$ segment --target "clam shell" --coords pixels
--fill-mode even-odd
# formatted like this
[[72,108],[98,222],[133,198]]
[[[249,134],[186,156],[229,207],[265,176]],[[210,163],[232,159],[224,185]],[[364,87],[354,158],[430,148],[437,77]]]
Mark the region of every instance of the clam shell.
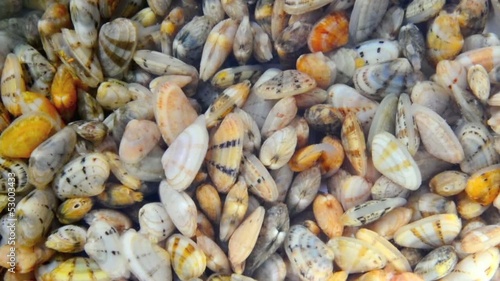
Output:
[[322,7],[330,3],[332,1],[330,0],[310,0],[306,1],[294,0],[285,0],[284,3],[284,11],[289,14],[292,15],[298,14],[302,14],[306,12],[312,11]]
[[364,65],[373,65],[373,64],[389,62],[399,57],[400,50],[399,45],[397,41],[377,39],[373,39],[371,40],[365,41],[355,47],[356,52],[357,52],[359,57],[364,61]]
[[413,213],[411,209],[404,207],[397,207],[392,210],[388,212],[382,217],[376,221],[367,225],[366,224],[366,228],[375,232],[381,236],[388,240],[392,239],[395,232],[401,227],[409,223],[411,219]]
[[482,65],[476,65],[469,68],[467,74],[467,80],[473,94],[483,103],[487,101],[490,95],[490,87],[491,87],[489,75],[488,74]]
[[444,281],[449,281],[453,280],[457,281],[476,280],[491,280],[491,279],[497,270],[500,259],[500,254],[498,248],[494,247],[489,248],[489,249],[475,253],[466,257],[456,264],[453,270],[446,276],[441,279]]
[[348,113],[345,117],[342,126],[341,133],[341,137],[342,143],[347,159],[348,159],[357,175],[364,176],[366,175],[367,166],[367,162],[366,145],[364,134],[360,123],[358,119],[354,113]]
[[231,272],[230,264],[226,254],[215,241],[204,235],[197,235],[196,240],[198,247],[202,250],[205,255],[206,259],[206,264],[207,268],[215,272],[227,273]]
[[373,117],[367,136],[367,147],[368,151],[372,150],[371,146],[375,135],[381,132],[388,132],[392,134],[395,130],[397,107],[398,102],[398,98],[396,94],[389,94],[382,100],[380,104],[377,108]]
[[423,249],[430,249],[439,246],[450,244],[453,239],[458,236],[462,226],[460,218],[455,214],[438,214],[421,219],[413,222],[400,228],[394,235],[394,240],[397,244],[402,246]]
[[382,132],[375,136],[372,143],[372,157],[375,168],[386,177],[406,188],[411,190],[415,190],[421,185],[421,176],[419,168],[406,148],[392,135],[386,132]]
[[307,39],[308,47],[311,52],[321,52],[326,53],[338,48],[347,44],[349,40],[349,20],[345,12],[341,11],[335,11],[328,14],[316,22],[311,31]]
[[285,239],[284,246],[286,254],[291,264],[291,267],[297,275],[304,279],[314,281],[325,280],[332,275],[334,252],[323,242],[305,227],[301,225],[293,225],[290,229]]
[[300,94],[305,93],[313,89],[317,86],[316,81],[308,75],[297,70],[286,70],[281,72],[269,80],[263,83],[256,88],[256,92],[261,98],[266,99],[280,99],[285,97],[292,96]]
[[335,263],[344,271],[348,273],[356,273],[365,272],[371,270],[383,268],[387,264],[387,259],[374,247],[369,243],[355,238],[345,237],[335,237],[329,240],[327,244],[334,253],[335,259]]
[[84,219],[87,224],[91,225],[95,222],[99,221],[103,221],[107,223],[113,227],[121,234],[126,230],[132,228],[132,222],[130,218],[121,212],[116,210],[108,209],[95,209],[84,215]]
[[330,190],[335,189],[335,195],[338,199],[342,205],[344,210],[346,210],[363,203],[368,200],[370,196],[370,192],[372,185],[363,177],[355,175],[354,176],[348,175],[344,178],[341,174],[339,182],[336,186],[330,187]]
[[308,207],[313,201],[320,187],[321,181],[321,177],[320,170],[318,166],[313,167],[301,172],[295,177],[289,190],[286,202],[289,211],[291,215],[299,213]]
[[134,119],[129,122],[126,127],[121,141],[120,142],[119,150],[120,160],[127,163],[133,164],[137,163],[145,157],[157,144],[161,137],[161,133],[155,122],[147,120],[138,120]]
[[123,256],[127,259],[130,272],[139,279],[148,280],[169,280],[172,278],[172,274],[170,265],[174,263],[174,259],[169,259],[169,252],[162,248],[151,242],[144,236],[138,233],[133,229],[130,229],[121,235],[120,239],[122,252]]
[[241,83],[235,84],[224,90],[210,106],[205,113],[207,125],[208,127],[212,127],[220,121],[230,112],[236,107],[241,107],[245,102],[250,92],[250,81],[246,80]]
[[456,133],[464,151],[464,160],[460,163],[460,167],[463,172],[471,174],[478,170],[497,163],[500,161],[500,158],[493,145],[494,141],[493,137],[485,126],[480,123],[471,123],[467,122],[457,128]]
[[450,14],[443,10],[439,14],[431,23],[428,30],[426,40],[428,48],[427,55],[430,62],[436,64],[440,61],[454,59],[461,51],[464,41],[463,37],[461,33],[459,24],[454,14]]
[[355,1],[349,24],[349,32],[350,38],[353,42],[357,43],[361,42],[367,38],[376,28],[382,19],[389,5],[389,1],[386,0],[376,3],[370,1],[365,0],[361,1]]
[[326,56],[321,52],[316,52],[314,53],[301,55],[297,60],[296,65],[297,70],[307,74],[315,80],[319,88],[326,89],[331,85],[332,85],[336,78],[336,66],[333,61]]
[[446,1],[440,0],[427,1],[423,0],[417,0],[413,1],[407,6],[405,16],[405,20],[410,23],[418,23],[426,21],[436,16],[443,7]]
[[206,268],[206,256],[200,248],[195,242],[188,238],[179,234],[173,234],[167,241],[166,249],[170,255],[171,264],[178,277],[182,280],[189,280],[193,278],[196,278],[203,274]]
[[129,64],[133,57],[137,44],[137,32],[136,28],[131,20],[123,18],[119,18],[104,24],[100,29],[99,33],[98,56],[101,63],[104,76],[113,77],[120,75],[124,70],[128,68]]
[[79,39],[83,43],[85,47],[91,48],[95,45],[97,41],[98,33],[97,29],[100,24],[100,15],[98,5],[98,1],[90,0],[76,0],[71,2],[69,7],[72,21]]
[[376,200],[386,198],[390,198],[399,197],[406,198],[409,194],[409,190],[394,182],[385,176],[380,176],[375,182],[370,190],[372,198]]
[[405,12],[402,7],[396,6],[391,6],[387,11],[379,25],[377,27],[373,35],[373,38],[381,38],[390,40],[394,40],[397,36],[402,24],[404,19]]
[[73,198],[67,199],[60,204],[56,212],[56,216],[60,223],[65,224],[70,224],[79,221],[84,218],[84,217],[90,210],[93,206],[93,202],[91,198],[87,197],[81,197],[79,198]]
[[396,120],[396,126],[395,135],[408,149],[411,155],[414,155],[418,149],[420,144],[420,139],[415,121],[414,120],[413,113],[411,109],[411,104],[410,97],[404,93],[399,96],[399,100],[397,109]]
[[47,275],[50,280],[59,280],[66,281],[77,280],[83,278],[91,278],[92,280],[101,281],[109,280],[110,276],[106,272],[102,270],[99,266],[93,259],[81,257],[76,257],[68,259],[60,264]]
[[175,226],[172,221],[166,209],[161,202],[155,202],[153,203],[148,203],[143,206],[139,209],[138,216],[139,224],[140,228],[139,233],[143,234],[148,237],[148,239],[154,243],[163,241],[175,230]]
[[180,192],[170,187],[166,181],[162,181],[160,184],[159,190],[161,202],[163,203],[168,214],[172,221],[175,226],[180,232],[188,237],[191,237],[195,235],[197,224],[196,222],[197,218],[197,211],[196,206],[194,202],[189,195],[184,192],[180,191]]
[[233,113],[229,113],[224,119],[215,133],[210,140],[207,156],[207,169],[211,179],[219,192],[227,193],[231,187],[236,181],[240,167],[241,159],[243,155],[244,128],[239,114]]
[[253,193],[266,201],[271,202],[276,201],[278,197],[278,190],[276,184],[271,176],[269,172],[256,156],[252,154],[248,154],[245,152],[242,159],[242,164],[240,170],[241,174],[248,186],[249,190]]
[[343,231],[343,225],[339,219],[343,212],[342,206],[338,200],[334,196],[330,194],[318,194],[315,199],[313,203],[313,210],[314,216],[319,226],[324,233],[330,238],[341,236]]
[[248,208],[248,192],[246,184],[244,180],[240,179],[239,181],[232,186],[227,195],[224,202],[222,213],[220,221],[220,226],[219,237],[221,241],[227,241],[233,233],[237,226],[241,223]]
[[260,149],[259,158],[263,164],[273,170],[278,169],[286,165],[293,155],[295,151],[296,146],[297,142],[297,134],[295,128],[288,126],[284,128],[279,130],[278,130],[273,133],[265,140]]
[[469,177],[465,190],[465,191],[469,198],[476,202],[480,203],[481,205],[486,206],[493,202],[500,191],[500,164],[495,164],[497,165],[492,165],[477,171]]
[[[205,16],[195,17],[184,25],[174,37],[172,45],[172,52],[173,56],[191,65],[198,61],[201,58],[203,50],[203,46],[207,40],[210,32],[215,23],[222,21],[222,19],[216,21],[206,13]],[[220,1],[209,1],[214,3],[221,5]],[[221,11],[222,7],[220,7]],[[223,10],[222,13],[224,15]]]
[[423,258],[415,267],[414,272],[419,275],[426,280],[437,280],[449,274],[453,269],[457,263],[458,259],[457,255],[454,250],[453,246],[442,246],[432,251]]
[[85,244],[85,251],[99,266],[105,272],[112,278],[129,278],[130,274],[129,270],[127,267],[127,261],[122,251],[122,245],[118,231],[111,225],[104,221],[97,221],[92,223],[87,231],[87,241]]
[[196,190],[196,197],[200,208],[207,216],[210,220],[216,223],[220,221],[222,210],[222,205],[221,200],[216,188],[210,184],[203,184],[198,186]]
[[397,207],[400,207],[406,204],[406,199],[402,198],[386,198],[384,199],[367,201],[363,203],[350,208],[346,210],[340,219],[344,226],[360,226],[374,221],[378,219],[388,212]]
[[53,249],[59,252],[68,253],[75,253],[83,251],[86,243],[86,236],[87,230],[81,227],[73,225],[67,225],[59,228],[53,231],[51,235],[48,236],[45,242],[46,247]]

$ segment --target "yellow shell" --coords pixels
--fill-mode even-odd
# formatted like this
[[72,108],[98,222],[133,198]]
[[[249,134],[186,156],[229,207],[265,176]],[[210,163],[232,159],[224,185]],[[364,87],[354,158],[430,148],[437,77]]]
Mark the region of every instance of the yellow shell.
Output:
[[341,133],[341,138],[345,153],[346,156],[353,167],[357,175],[366,176],[367,164],[366,143],[364,134],[361,126],[355,113],[350,112],[346,115],[342,126]]
[[175,272],[181,280],[188,280],[199,277],[205,271],[206,265],[206,256],[196,243],[195,243],[190,239],[179,234],[174,234],[168,239],[166,248],[170,255],[172,266]]
[[17,116],[21,115],[21,92],[25,91],[26,89],[23,73],[19,60],[15,54],[11,53],[6,56],[1,78],[1,98],[3,103],[7,109],[13,116]]
[[80,220],[89,212],[93,205],[92,199],[88,197],[81,197],[77,198],[71,198],[64,201],[58,208],[56,215],[59,221],[64,224],[70,224],[76,222]]
[[500,191],[500,165],[492,165],[492,166],[482,169],[476,172],[468,178],[467,185],[465,191],[470,199],[474,201],[479,203],[484,206],[491,204],[499,193]]
[[463,37],[461,33],[459,24],[455,16],[444,11],[442,11],[435,19],[432,24],[431,24],[427,34],[427,42],[429,59],[435,66],[440,60],[454,59],[461,51],[464,41]]
[[15,120],[0,136],[0,155],[12,158],[29,158],[33,150],[52,135],[60,128],[50,116],[42,112],[32,112],[23,115]]
[[71,281],[83,280],[106,281],[111,280],[107,273],[100,269],[98,265],[94,260],[87,258],[79,257],[69,259],[62,263],[52,271],[49,275],[50,280]]
[[333,195],[329,194],[318,194],[313,203],[313,212],[316,220],[319,226],[328,237],[331,238],[342,235],[343,230],[343,226],[339,219],[343,212],[342,206],[339,202]]

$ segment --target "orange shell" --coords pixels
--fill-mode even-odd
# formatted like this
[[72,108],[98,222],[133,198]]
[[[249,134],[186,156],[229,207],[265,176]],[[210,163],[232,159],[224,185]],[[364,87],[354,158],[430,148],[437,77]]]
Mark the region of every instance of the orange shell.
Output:
[[63,119],[67,122],[71,120],[76,110],[77,104],[77,92],[75,84],[75,80],[69,69],[64,65],[59,66],[55,75],[53,81],[50,93],[51,95],[51,99],[55,107]]
[[328,52],[347,44],[349,39],[349,21],[345,13],[341,11],[335,11],[324,17],[316,23],[308,37],[308,45],[311,52]]
[[471,175],[468,181],[466,186],[465,191],[470,199],[484,206],[491,204],[499,193],[500,191],[500,163],[480,170]]

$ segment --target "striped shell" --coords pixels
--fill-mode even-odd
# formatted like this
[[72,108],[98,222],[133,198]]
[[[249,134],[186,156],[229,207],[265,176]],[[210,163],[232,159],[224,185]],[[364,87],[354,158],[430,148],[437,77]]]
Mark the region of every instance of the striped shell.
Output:
[[167,241],[166,248],[170,256],[171,263],[174,270],[178,277],[182,280],[188,280],[199,277],[205,271],[206,265],[206,259],[205,255],[198,245],[190,239],[179,234],[173,234]]
[[195,233],[197,225],[196,223],[197,217],[197,209],[195,204],[193,200],[189,195],[182,191],[178,191],[169,186],[165,180],[160,183],[159,192],[161,201],[164,205],[167,212],[172,221],[175,226],[180,232],[188,237],[192,237]]
[[67,225],[59,228],[53,231],[51,235],[50,234],[45,242],[46,247],[53,249],[59,252],[66,253],[75,253],[83,251],[84,247],[86,243],[86,237],[87,229],[74,225]]
[[367,166],[367,162],[366,145],[364,134],[360,123],[358,119],[354,113],[350,113],[345,116],[342,126],[341,133],[341,139],[345,154],[352,166],[357,175],[364,176],[366,175]]
[[82,279],[86,280],[105,281],[110,280],[109,275],[101,269],[97,263],[93,260],[89,258],[79,257],[75,257],[67,260],[60,264],[48,274],[49,281],[50,280],[73,281],[82,280]]
[[266,201],[271,202],[276,201],[278,197],[278,190],[276,184],[271,176],[269,172],[265,167],[255,155],[251,154],[244,153],[242,160],[241,170],[240,171],[242,176],[245,180],[248,186],[249,191],[253,193]]
[[387,259],[374,247],[369,243],[359,239],[341,236],[343,237],[335,237],[329,240],[327,244],[332,250],[334,252],[335,262],[342,270],[348,273],[358,273],[382,268],[387,264]]

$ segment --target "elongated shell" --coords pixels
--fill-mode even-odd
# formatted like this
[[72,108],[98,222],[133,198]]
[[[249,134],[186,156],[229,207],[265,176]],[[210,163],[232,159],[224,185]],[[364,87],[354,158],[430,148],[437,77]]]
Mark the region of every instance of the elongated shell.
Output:
[[414,120],[413,113],[411,107],[410,97],[406,94],[401,94],[399,98],[396,119],[396,129],[395,134],[398,139],[403,143],[404,143],[411,155],[415,154],[420,144],[420,136],[419,136],[416,124]]
[[78,226],[72,225],[67,225],[57,229],[49,236],[45,242],[46,246],[59,252],[68,253],[75,253],[83,251],[84,247],[86,243],[86,235],[87,231],[83,228]]
[[451,243],[455,237],[457,237],[461,229],[462,225],[460,218],[454,214],[438,214],[421,219],[404,226],[399,229],[394,235],[394,241],[401,246],[424,249],[429,249]]
[[173,234],[167,241],[166,249],[170,255],[170,259],[174,270],[181,280],[189,280],[200,276],[205,271],[206,265],[206,259],[205,255],[198,245],[190,239],[179,234]]
[[300,225],[293,225],[290,229],[284,243],[285,252],[291,264],[292,269],[303,279],[314,281],[325,280],[332,275],[334,253],[328,246],[312,233],[304,226]]
[[243,220],[244,216],[247,211],[249,198],[248,197],[248,192],[246,184],[244,180],[240,179],[237,183],[235,183],[229,191],[224,202],[220,223],[219,237],[221,241],[227,241],[241,222]]
[[173,223],[180,232],[188,237],[192,237],[195,233],[197,225],[197,211],[196,206],[194,202],[189,195],[184,192],[180,191],[180,192],[170,187],[166,181],[162,181],[160,184],[160,190],[159,190],[161,202],[163,203]]
[[456,264],[458,260],[457,254],[452,246],[442,246],[432,251],[423,258],[415,267],[414,272],[420,275],[426,280],[437,280],[447,275],[452,271]]
[[261,98],[266,99],[280,99],[284,97],[296,95],[304,93],[310,91],[316,87],[316,81],[310,77],[306,74],[296,70],[286,70],[281,72],[269,80],[263,83],[256,88],[256,92]]
[[243,153],[244,128],[241,119],[237,113],[229,113],[223,120],[216,132],[210,140],[207,156],[207,169],[211,179],[218,191],[226,193],[236,181],[239,172],[241,160]]
[[100,268],[108,274],[112,278],[129,278],[130,274],[127,264],[127,260],[122,251],[122,246],[119,233],[115,228],[106,222],[98,220],[91,224],[91,225],[87,231],[87,241],[84,247],[87,254],[96,261]]
[[169,254],[166,250],[151,242],[144,236],[138,233],[134,229],[130,229],[120,236],[122,252],[123,256],[127,259],[129,268],[131,273],[138,278],[144,280],[171,280],[172,274],[170,265],[171,265]]
[[6,56],[1,78],[1,96],[2,102],[6,108],[12,115],[17,116],[21,115],[21,92],[26,91],[26,86],[22,69],[18,58],[15,54],[11,53]]
[[276,201],[278,197],[278,190],[276,184],[271,176],[269,172],[265,167],[255,155],[251,154],[244,153],[242,163],[241,170],[241,174],[245,180],[248,185],[249,190],[253,193],[266,201],[271,202]]
[[479,280],[490,280],[498,269],[500,258],[500,253],[497,247],[491,247],[489,249],[475,253],[466,257],[459,262],[458,263],[451,272],[451,273],[441,279],[443,281],[456,281]]
[[364,134],[360,123],[357,117],[354,113],[350,113],[345,116],[342,126],[341,133],[342,146],[343,145],[346,157],[347,157],[357,175],[364,176],[366,175],[367,165],[366,144]]
[[356,206],[350,208],[339,218],[345,226],[358,226],[366,224],[374,221],[378,219],[388,212],[397,207],[403,206],[406,202],[406,199],[402,198],[386,198],[379,200],[371,200]]
[[386,265],[387,259],[375,248],[369,243],[355,238],[345,237],[334,237],[328,241],[327,245],[331,248],[334,253],[335,259],[335,263],[343,270],[349,273],[357,273],[382,268]]
[[372,157],[375,168],[384,175],[393,181],[411,190],[416,190],[421,185],[421,177],[420,170],[413,158],[405,147],[392,135],[386,132],[382,132],[375,136],[372,143]]
[[75,0],[70,2],[70,8],[71,18],[77,35],[79,39],[83,43],[85,47],[92,48],[97,41],[98,34],[97,31],[98,27],[100,24],[100,15],[97,1],[93,0]]

